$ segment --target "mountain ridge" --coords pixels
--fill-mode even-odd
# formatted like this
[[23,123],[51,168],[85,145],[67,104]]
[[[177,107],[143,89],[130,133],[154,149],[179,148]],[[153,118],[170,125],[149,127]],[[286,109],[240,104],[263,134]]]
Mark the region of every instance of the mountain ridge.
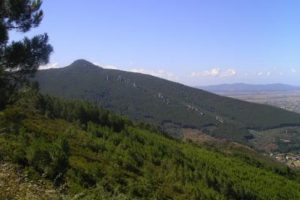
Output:
[[100,68],[89,62],[80,61],[76,62],[64,68],[38,71],[35,79],[39,82],[42,93],[66,98],[86,100],[113,111],[119,114],[129,116],[130,119],[148,123],[163,127],[168,132],[174,136],[181,137],[182,135],[181,128],[193,128],[198,129],[210,135],[243,141],[248,137],[249,133],[248,129],[256,129],[260,130],[290,125],[300,125],[300,115],[295,113],[282,110],[274,107],[245,102],[238,100],[213,94],[208,92],[152,76],[148,75],[117,70]]

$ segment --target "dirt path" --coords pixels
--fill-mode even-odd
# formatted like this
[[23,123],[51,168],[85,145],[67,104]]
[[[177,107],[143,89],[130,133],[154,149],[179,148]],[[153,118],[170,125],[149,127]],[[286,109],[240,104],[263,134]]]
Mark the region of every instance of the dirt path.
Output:
[[41,180],[34,182],[29,180],[21,171],[17,169],[17,167],[11,164],[7,163],[0,163],[0,199],[3,200],[57,200],[61,199],[55,189],[54,190],[50,183],[45,181]]

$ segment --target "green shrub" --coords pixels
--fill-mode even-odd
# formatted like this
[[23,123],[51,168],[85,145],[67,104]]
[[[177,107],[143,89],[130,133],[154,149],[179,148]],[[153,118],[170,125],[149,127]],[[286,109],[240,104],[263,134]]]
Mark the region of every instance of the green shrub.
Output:
[[63,175],[66,171],[68,167],[68,145],[64,142],[58,141],[51,143],[47,142],[42,139],[36,139],[31,146],[27,148],[26,155],[29,165],[31,166],[38,172],[42,175],[51,179],[57,184],[61,179]]
[[[199,146],[172,139],[152,130],[145,129],[129,123],[124,119],[125,126],[119,131],[114,129],[112,123],[115,119],[118,124],[120,120],[108,117],[106,121],[100,118],[102,110],[95,112],[81,104],[69,104],[63,101],[47,99],[43,109],[35,111],[20,110],[26,113],[25,118],[18,123],[19,127],[16,131],[6,132],[15,119],[10,117],[7,124],[1,124],[1,128],[5,128],[5,134],[0,134],[0,154],[3,159],[24,165],[28,174],[34,178],[39,178],[43,175],[57,185],[66,183],[66,194],[72,196],[79,194],[77,199],[163,199],[190,200],[205,199],[270,199],[274,200],[289,199],[300,199],[300,175],[293,170],[288,169],[251,151],[243,151],[243,148],[227,149],[220,145],[215,147]],[[73,109],[81,105],[87,110],[88,124],[82,125]],[[52,113],[52,118],[45,117],[46,110]]]

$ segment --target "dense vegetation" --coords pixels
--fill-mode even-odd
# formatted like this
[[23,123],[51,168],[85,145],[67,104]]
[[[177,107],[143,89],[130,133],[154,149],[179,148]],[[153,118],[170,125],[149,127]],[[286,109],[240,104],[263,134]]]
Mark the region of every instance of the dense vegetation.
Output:
[[293,153],[299,153],[300,151],[300,127],[286,127],[284,128],[279,128],[262,131],[259,132],[253,131],[250,132],[254,135],[255,135],[255,139],[251,141],[256,148],[259,149],[269,152]]
[[[270,107],[265,107],[224,98],[153,77],[124,73],[125,77],[118,71],[107,71],[107,72],[84,61],[75,62],[72,67],[56,71],[48,78],[57,84],[60,78],[63,80],[62,91],[54,87],[52,91],[59,95],[63,93],[68,97],[85,99],[96,102],[98,106],[80,101],[62,100],[54,97],[41,95],[37,90],[26,88],[28,76],[33,75],[39,65],[47,63],[52,50],[46,34],[18,42],[9,42],[8,32],[12,30],[27,32],[30,28],[38,26],[42,19],[41,1],[37,0],[0,1],[0,92],[0,166],[6,177],[5,182],[0,186],[22,183],[28,184],[20,193],[29,198],[26,191],[31,189],[40,191],[39,195],[44,197],[40,188],[48,188],[55,187],[54,196],[58,193],[65,199],[84,199],[88,200],[107,199],[227,199],[300,199],[300,173],[256,154],[253,150],[236,145],[222,146],[209,145],[201,147],[192,143],[186,143],[169,137],[158,129],[142,123],[138,124],[98,107],[102,105],[137,119],[147,118],[152,123],[171,126],[203,128],[209,133],[216,135],[224,134],[228,137],[240,138],[240,132],[242,136],[250,137],[245,128],[263,129],[289,124],[298,124],[298,115]],[[0,192],[0,199],[13,199],[14,185]],[[100,72],[108,84],[99,85],[104,89],[99,93],[98,76]],[[7,180],[10,178],[23,179],[22,173],[26,174],[24,180]],[[29,184],[27,177],[37,184]],[[106,94],[114,94],[113,98]],[[15,170],[16,164],[20,170]],[[265,118],[268,114],[273,117]],[[17,173],[12,177],[10,173]],[[47,185],[50,181],[52,186]],[[43,87],[45,82],[41,81]]]
[[44,177],[52,181],[55,186],[68,196],[78,195],[79,199],[134,199],[273,199],[300,199],[300,177],[297,172],[262,158],[256,158],[255,154],[240,150],[228,154],[217,150],[213,147],[200,147],[191,143],[185,143],[168,137],[164,134],[142,124],[135,124],[123,117],[118,116],[87,103],[78,101],[66,101],[51,97],[40,95],[32,90],[23,93],[18,101],[4,110],[0,114],[0,157],[1,161],[18,163],[32,179],[38,179]]
[[50,54],[53,50],[52,46],[48,42],[48,34],[37,35],[32,38],[25,37],[22,41],[15,41],[10,37],[9,32],[16,31],[24,33],[38,26],[41,22],[43,18],[43,11],[41,10],[42,0],[1,0],[0,3],[0,95],[0,109],[4,107],[6,103],[10,102],[10,97],[27,82],[27,78],[35,73],[39,66],[48,63]]
[[83,60],[78,60],[66,68],[58,69],[43,70],[38,72],[36,78],[40,84],[41,91],[44,93],[67,98],[75,98],[89,101],[120,114],[124,114],[134,120],[142,121],[160,126],[173,135],[180,136],[180,129],[186,127],[199,129],[211,135],[234,140],[241,142],[246,142],[251,136],[248,129],[262,130],[289,125],[300,125],[300,115],[269,106],[245,102],[212,94],[207,92],[158,78],[152,76],[115,70],[103,69]]

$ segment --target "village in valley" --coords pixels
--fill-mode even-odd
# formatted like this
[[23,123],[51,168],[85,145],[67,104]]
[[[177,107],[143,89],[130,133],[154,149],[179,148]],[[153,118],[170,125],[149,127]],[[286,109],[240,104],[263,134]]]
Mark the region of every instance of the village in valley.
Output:
[[295,168],[300,168],[300,153],[270,153],[270,157],[280,162],[285,164],[290,167]]

